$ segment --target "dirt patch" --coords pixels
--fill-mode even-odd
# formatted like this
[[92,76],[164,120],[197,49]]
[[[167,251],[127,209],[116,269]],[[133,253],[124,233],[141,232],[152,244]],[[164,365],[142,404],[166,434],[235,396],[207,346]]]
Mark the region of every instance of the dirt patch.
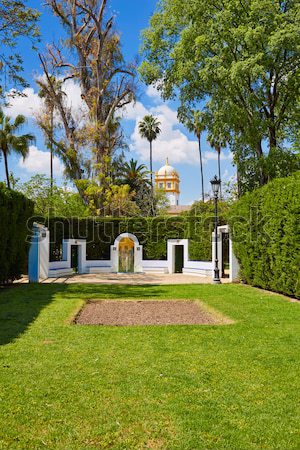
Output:
[[203,309],[199,303],[192,301],[179,301],[175,300],[169,301],[126,301],[104,300],[102,301],[89,301],[76,318],[75,323],[83,325],[102,325],[121,326],[144,325],[211,325],[225,323],[225,322],[211,313]]

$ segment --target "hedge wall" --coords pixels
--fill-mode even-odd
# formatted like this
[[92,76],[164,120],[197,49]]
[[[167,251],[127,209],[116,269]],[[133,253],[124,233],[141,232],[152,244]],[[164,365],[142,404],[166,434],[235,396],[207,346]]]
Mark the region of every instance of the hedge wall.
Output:
[[128,232],[136,235],[141,245],[143,245],[144,259],[150,259],[163,260],[167,258],[167,239],[181,239],[186,238],[190,239],[190,258],[193,260],[211,260],[211,234],[213,230],[213,214],[204,214],[200,216],[189,216],[146,218],[112,218],[82,219],[72,218],[68,219],[64,218],[55,218],[44,220],[40,217],[36,217],[35,220],[43,223],[49,228],[51,244],[50,258],[52,261],[61,259],[62,238],[87,239],[87,260],[104,260],[110,258],[110,246],[114,244],[115,239],[122,233]]
[[230,223],[233,234],[235,252],[241,265],[241,276],[244,281],[255,286],[300,298],[300,175],[298,171],[294,176],[282,179],[276,179],[267,185],[248,194],[232,206]]
[[27,220],[34,215],[34,203],[21,194],[5,188],[0,188],[0,284],[8,283],[20,278],[22,274],[26,272],[28,246],[27,239],[28,233],[27,224]]

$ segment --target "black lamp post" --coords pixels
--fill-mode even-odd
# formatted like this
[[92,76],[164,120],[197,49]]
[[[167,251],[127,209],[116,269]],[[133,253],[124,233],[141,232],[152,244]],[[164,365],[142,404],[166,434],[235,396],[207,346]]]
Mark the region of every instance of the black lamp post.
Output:
[[221,180],[216,177],[218,176],[216,176],[211,180],[211,184],[214,196],[215,214],[214,220],[215,248],[215,261],[214,274],[213,283],[216,284],[221,284],[220,275],[218,264],[218,210],[218,199],[220,191]]

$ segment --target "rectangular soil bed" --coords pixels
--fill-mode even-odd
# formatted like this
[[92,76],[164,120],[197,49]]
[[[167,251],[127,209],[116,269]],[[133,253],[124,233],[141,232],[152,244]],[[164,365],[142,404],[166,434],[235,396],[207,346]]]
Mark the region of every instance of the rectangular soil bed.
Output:
[[83,325],[102,325],[121,326],[144,325],[210,325],[224,323],[224,321],[217,318],[210,313],[201,308],[199,303],[191,301],[126,301],[104,300],[102,301],[89,301],[76,318],[76,323]]

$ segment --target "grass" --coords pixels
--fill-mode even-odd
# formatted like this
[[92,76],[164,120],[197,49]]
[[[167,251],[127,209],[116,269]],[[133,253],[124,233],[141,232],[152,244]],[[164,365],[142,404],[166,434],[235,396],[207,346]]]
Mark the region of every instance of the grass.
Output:
[[[233,285],[147,286],[51,285],[23,286],[0,291],[0,449],[51,449],[68,450],[101,449],[283,449],[300,449],[298,402],[299,396],[299,351],[300,305],[277,295],[270,294],[245,286]],[[206,305],[235,320],[235,324],[216,326],[118,327],[75,326],[69,323],[83,305],[83,300],[92,298],[201,299]]]

